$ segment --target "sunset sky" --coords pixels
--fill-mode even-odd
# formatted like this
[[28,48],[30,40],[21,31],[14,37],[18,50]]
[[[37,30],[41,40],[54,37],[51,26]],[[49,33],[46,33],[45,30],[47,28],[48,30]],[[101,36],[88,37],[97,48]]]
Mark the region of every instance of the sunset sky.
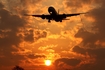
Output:
[[[18,65],[26,70],[105,70],[105,0],[0,0],[0,70],[12,70],[12,68],[16,65]],[[45,14],[49,14],[48,12],[48,8],[49,6],[53,6],[56,10],[60,9],[60,13],[73,13],[90,12],[86,14],[79,16],[69,17],[70,20],[62,21],[64,22],[59,22],[51,21],[51,23],[48,23],[48,20],[43,20],[39,18],[24,16],[25,13],[32,14],[40,14],[38,15]],[[51,62],[52,62],[50,66],[46,66],[45,64],[45,60],[51,60]]]

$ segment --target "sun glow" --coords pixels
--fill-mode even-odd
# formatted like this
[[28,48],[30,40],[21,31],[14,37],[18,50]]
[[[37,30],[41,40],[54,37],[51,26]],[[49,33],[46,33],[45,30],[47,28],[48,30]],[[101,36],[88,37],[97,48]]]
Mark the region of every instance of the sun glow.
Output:
[[51,64],[51,60],[45,60],[45,64],[46,66],[50,66]]

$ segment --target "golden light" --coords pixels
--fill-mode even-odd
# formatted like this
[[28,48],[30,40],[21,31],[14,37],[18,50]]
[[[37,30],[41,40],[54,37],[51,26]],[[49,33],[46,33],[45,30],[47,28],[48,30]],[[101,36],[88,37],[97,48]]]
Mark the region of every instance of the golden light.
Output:
[[45,60],[45,64],[46,66],[50,66],[51,64],[51,60]]

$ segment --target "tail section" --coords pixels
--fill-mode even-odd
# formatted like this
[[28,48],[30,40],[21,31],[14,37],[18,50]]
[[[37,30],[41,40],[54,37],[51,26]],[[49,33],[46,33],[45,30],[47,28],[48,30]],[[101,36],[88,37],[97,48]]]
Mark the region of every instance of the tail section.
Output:
[[58,15],[59,13],[59,8],[58,10]]

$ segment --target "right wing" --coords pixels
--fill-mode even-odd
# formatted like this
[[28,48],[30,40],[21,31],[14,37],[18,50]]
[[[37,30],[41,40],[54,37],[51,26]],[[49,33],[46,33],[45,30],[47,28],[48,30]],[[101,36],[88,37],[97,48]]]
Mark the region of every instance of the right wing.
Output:
[[60,17],[67,17],[76,16],[82,14],[87,14],[85,13],[76,13],[72,14],[59,14]]
[[72,14],[66,14],[65,13],[66,17],[76,16],[82,14],[87,14],[85,13],[76,13]]

